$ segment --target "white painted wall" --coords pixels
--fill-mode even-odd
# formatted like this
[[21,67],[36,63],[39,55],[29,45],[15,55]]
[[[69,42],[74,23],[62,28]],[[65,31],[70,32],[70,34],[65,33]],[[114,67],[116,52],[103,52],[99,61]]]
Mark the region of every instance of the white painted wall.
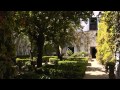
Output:
[[[96,32],[98,31],[91,31],[93,30],[89,31],[89,18],[86,24],[83,20],[81,24],[83,26],[83,30],[86,34],[87,33],[88,38],[90,42],[87,46],[85,43],[87,40],[85,37],[81,37],[83,38],[81,39],[83,43],[83,45],[81,45],[80,50],[81,51],[90,53],[90,47],[96,47]],[[99,11],[94,11],[94,13],[93,17],[96,17],[99,13]],[[74,47],[74,52],[79,52],[75,44]],[[61,51],[64,53],[66,53],[67,49],[67,47],[66,47]],[[87,47],[87,48],[84,47],[88,46]]]
[[[83,29],[83,31],[89,31],[89,19],[86,24],[83,20],[81,24],[84,28]],[[97,15],[98,15],[100,11],[94,11],[94,13],[93,17],[97,17]]]

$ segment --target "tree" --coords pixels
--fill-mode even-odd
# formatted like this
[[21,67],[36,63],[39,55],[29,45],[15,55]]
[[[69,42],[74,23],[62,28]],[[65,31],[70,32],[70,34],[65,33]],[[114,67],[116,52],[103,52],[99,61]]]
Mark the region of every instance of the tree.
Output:
[[[63,53],[61,52],[60,51],[60,47],[62,52],[62,50],[64,47],[69,45],[72,44],[73,38],[73,34],[74,34],[76,29],[72,27],[75,27],[71,25],[70,27],[70,23],[67,24],[63,23],[61,27],[61,30],[60,28],[53,25],[53,28],[54,26],[56,30],[58,30],[56,34],[52,33],[51,38],[52,41],[55,47],[57,55],[60,60],[62,60]],[[62,23],[64,21],[62,21],[58,23],[58,25]],[[51,30],[53,30],[52,28]]]
[[13,23],[12,22],[12,14],[14,13],[7,11],[0,11],[0,68],[1,66],[0,71],[0,77],[1,79],[12,78],[14,77],[14,71],[12,67],[14,64],[13,62],[15,62],[15,47],[14,43],[12,39],[14,38],[13,32],[13,28],[11,27]]
[[115,59],[114,55],[116,46],[115,43],[116,39],[120,37],[119,36],[117,33],[118,33],[120,29],[119,25],[120,27],[120,21],[119,19],[120,15],[118,11],[105,11],[102,15],[101,17],[101,21],[100,21],[98,33],[97,40],[98,45],[97,48],[97,59],[103,63],[105,66],[106,64],[106,68],[110,67],[109,68],[109,78],[111,78],[111,79],[115,77],[114,72],[115,63]]
[[[119,33],[120,23],[119,17],[120,17],[119,11],[106,11],[102,14],[101,19],[99,26],[97,41],[98,43],[98,52],[99,50],[101,51],[96,54],[100,53],[98,54],[102,53],[100,54],[103,55],[101,54],[105,55],[103,54],[108,52],[108,51],[112,53],[112,55],[114,55],[115,47],[116,49],[115,42],[118,37],[119,39],[119,34],[116,33]],[[99,56],[101,55],[99,55],[97,55]],[[101,57],[103,57],[102,55]]]
[[16,16],[15,22],[21,22],[17,25],[21,25],[18,27],[18,31],[21,32],[23,32],[27,34],[28,36],[34,40],[35,40],[35,45],[36,43],[38,53],[37,58],[38,56],[37,61],[37,67],[41,67],[42,65],[42,58],[44,42],[47,40],[50,41],[48,40],[53,40],[54,42],[56,41],[52,38],[53,36],[57,37],[58,35],[59,39],[61,34],[62,36],[62,33],[67,32],[67,29],[72,22],[72,25],[79,25],[80,21],[80,17],[81,18],[84,20],[86,20],[88,16],[90,16],[92,13],[92,11],[18,11],[20,12],[16,12],[15,16]]
[[0,25],[0,38],[1,36],[0,41],[1,45],[0,43],[1,46],[0,47],[1,50],[0,51],[1,56],[0,54],[1,59],[3,56],[4,60],[6,57],[8,61],[10,58],[10,60],[14,58],[15,57],[15,53],[14,49],[15,51],[14,47],[14,43],[12,39],[15,38],[12,36],[14,36],[12,32],[14,31],[12,31],[13,29],[11,26],[12,24],[10,15],[11,17],[12,13],[7,11],[1,11],[0,14],[2,16],[0,16],[2,19],[2,21]]
[[112,18],[111,17],[113,14],[113,12],[105,11],[107,12],[103,12],[105,13],[101,16],[101,20],[99,24],[99,28],[98,32],[97,41],[98,44],[97,49],[98,53],[97,51],[97,59],[100,60],[104,65],[107,61],[111,60],[111,59],[114,54],[115,47],[114,43],[115,37],[115,29],[114,24],[115,24],[114,20],[111,21]]
[[[81,28],[82,27],[80,23],[81,23],[82,19],[83,21],[87,21],[87,20],[92,14],[92,12],[87,11],[83,12],[79,11],[81,12],[74,12],[70,11],[72,12],[61,12],[61,16],[58,17],[60,18],[56,18],[56,21],[52,23],[50,30],[54,32],[49,32],[51,35],[52,40],[55,46],[58,57],[58,59],[59,57],[61,61],[62,59],[62,54],[59,49],[60,46],[61,48],[62,49],[66,46],[72,44],[73,44],[74,38],[75,36],[73,35],[77,32],[78,28]],[[73,14],[74,16],[74,17],[72,16]],[[69,16],[64,16],[67,15]],[[50,39],[49,36],[48,38]]]

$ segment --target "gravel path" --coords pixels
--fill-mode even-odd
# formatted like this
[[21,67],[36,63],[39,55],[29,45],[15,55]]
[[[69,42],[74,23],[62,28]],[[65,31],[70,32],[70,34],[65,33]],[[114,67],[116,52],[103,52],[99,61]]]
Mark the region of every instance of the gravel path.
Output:
[[105,73],[105,71],[104,67],[97,62],[96,59],[91,59],[93,60],[88,62],[87,71],[86,71],[84,79],[108,79],[108,74]]

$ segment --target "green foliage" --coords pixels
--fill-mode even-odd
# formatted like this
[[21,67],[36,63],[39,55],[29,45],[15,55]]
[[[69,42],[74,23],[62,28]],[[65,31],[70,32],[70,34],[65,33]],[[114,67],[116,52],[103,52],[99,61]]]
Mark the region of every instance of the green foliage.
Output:
[[55,78],[60,79],[58,78],[66,79],[64,78],[69,79],[82,79],[85,73],[87,63],[82,63],[75,61],[59,61],[59,65],[55,66],[45,66],[50,69],[50,68],[53,69],[48,72],[50,72],[50,76],[51,74],[53,79]]
[[56,58],[57,59],[59,57],[55,56],[44,56],[42,58],[44,63],[45,62],[49,62],[49,58]]
[[13,64],[9,62],[4,61],[0,61],[0,79],[13,79],[17,74],[17,70],[14,66],[13,68]]
[[[76,30],[76,28],[80,27],[80,19],[81,19],[86,21],[88,17],[90,17],[92,15],[92,11],[16,11],[14,15],[14,20],[16,28],[16,31],[20,33],[22,32],[27,35],[28,35],[30,39],[35,41],[35,44],[38,49],[37,51],[40,58],[42,58],[43,50],[43,48],[45,41],[51,41],[56,45],[63,46],[67,44],[65,43],[72,41],[69,39],[72,39],[72,31]],[[39,59],[38,60],[39,62]]]
[[32,72],[27,72],[29,73],[22,74],[16,77],[16,79],[49,79],[51,78],[46,75],[44,74],[39,74]]
[[68,49],[66,52],[68,56],[71,56],[73,54],[72,50]]
[[27,66],[31,65],[31,61],[26,61],[25,64]]
[[70,57],[66,60],[69,61],[77,61],[81,62],[85,61],[88,62],[88,58],[84,58],[76,57]]
[[97,60],[99,60],[102,64],[106,64],[105,63],[110,61],[113,56],[114,58],[115,43],[115,34],[114,34],[116,29],[115,28],[115,21],[114,19],[116,18],[112,18],[115,13],[114,11],[106,11],[102,14],[101,19],[99,24],[99,28],[97,38],[97,45],[98,43],[97,48],[97,55],[96,53]]
[[43,54],[44,56],[47,55],[47,56],[54,55],[50,52],[56,52],[55,48],[53,44],[53,42],[47,41],[45,41],[44,46]]
[[[23,57],[19,57],[21,58],[16,58],[16,63],[23,63],[24,64],[31,61],[31,59],[29,58]],[[44,63],[45,62],[49,62],[49,58],[56,58],[57,59],[59,57],[55,56],[44,56],[42,58]],[[35,57],[33,57],[33,61],[36,61],[37,58]]]
[[10,79],[14,78],[15,74],[16,76],[16,71],[14,67],[12,66],[14,66],[13,62],[15,57],[15,51],[14,38],[13,31],[14,33],[12,18],[11,20],[13,12],[5,11],[0,11],[0,19],[3,19],[1,20],[0,21],[0,79]]
[[12,25],[12,19],[11,21],[12,15],[11,16],[12,12],[6,11],[0,11],[0,16],[1,14],[0,18],[2,18],[2,22],[0,22],[0,60],[1,58],[8,59],[13,59],[15,56],[15,47],[13,39],[13,35],[14,37],[13,33],[14,29],[13,31],[12,27],[9,26]]
[[52,64],[58,64],[59,59],[55,58],[49,58],[49,62]]
[[49,62],[49,60],[50,56],[43,56],[42,58],[43,62]]
[[23,74],[22,74],[19,76],[15,78],[19,79],[82,79],[84,77],[86,69],[87,63],[88,62],[81,62],[83,63],[76,61],[59,61],[59,64],[57,65],[46,65],[40,68],[36,69],[38,73],[31,72]]
[[[32,59],[24,57],[19,57],[21,58],[16,58],[16,62],[21,61],[30,61]],[[35,57],[33,57],[33,61],[36,61],[37,58]]]
[[113,56],[111,52],[108,52],[104,55],[103,60],[105,62],[110,62]]
[[84,57],[88,56],[88,53],[86,52],[80,52],[80,54],[83,58]]
[[84,57],[88,56],[88,53],[86,52],[77,52],[73,54],[72,53],[71,57]]
[[21,58],[16,58],[16,62],[21,61],[30,61],[32,59],[28,58],[23,59]]
[[76,61],[69,61],[65,60],[67,61],[59,61],[58,64],[68,64],[73,63],[71,64],[76,63],[78,62]]

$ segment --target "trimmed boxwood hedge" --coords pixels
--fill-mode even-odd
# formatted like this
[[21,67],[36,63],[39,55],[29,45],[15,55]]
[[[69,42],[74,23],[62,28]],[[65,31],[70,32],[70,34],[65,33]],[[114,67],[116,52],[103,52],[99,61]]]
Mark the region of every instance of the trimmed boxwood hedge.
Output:
[[40,69],[40,73],[37,73],[37,74],[33,72],[33,74],[32,72],[30,76],[30,73],[25,73],[25,74],[18,77],[19,80],[19,78],[22,79],[82,79],[84,77],[86,69],[87,63],[88,62],[82,62],[82,63],[78,61],[59,61],[57,65],[46,65],[41,68]]
[[59,59],[55,58],[49,58],[49,62],[52,64],[58,64]]
[[44,56],[42,58],[44,63],[45,62],[49,62],[49,58],[59,58],[56,56]]

